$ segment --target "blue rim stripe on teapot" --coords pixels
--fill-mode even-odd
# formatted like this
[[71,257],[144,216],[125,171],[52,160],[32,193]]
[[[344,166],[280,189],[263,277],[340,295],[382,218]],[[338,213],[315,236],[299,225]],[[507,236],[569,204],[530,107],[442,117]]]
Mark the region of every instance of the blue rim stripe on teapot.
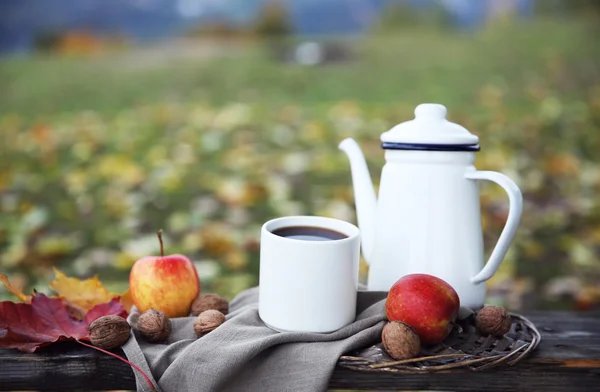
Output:
[[455,145],[447,144],[423,144],[405,143],[383,142],[381,145],[383,149],[402,150],[409,150],[432,151],[479,151],[480,147],[479,144],[453,144]]

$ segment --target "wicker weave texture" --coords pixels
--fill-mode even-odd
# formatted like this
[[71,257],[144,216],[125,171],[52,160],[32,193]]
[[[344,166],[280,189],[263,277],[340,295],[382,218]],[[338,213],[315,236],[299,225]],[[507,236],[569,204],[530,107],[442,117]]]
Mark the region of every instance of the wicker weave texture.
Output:
[[455,369],[469,369],[473,371],[480,371],[502,365],[514,365],[534,350],[540,344],[541,336],[534,324],[522,315],[510,313],[512,323],[510,331],[502,337],[486,336],[482,335],[475,326],[475,317],[472,315],[458,322],[459,328],[455,327],[443,343],[429,347],[422,347],[419,357],[405,360],[397,361],[390,357],[383,348],[381,342],[365,349],[341,357],[338,363],[340,366],[354,370],[369,372],[406,373],[430,373]]

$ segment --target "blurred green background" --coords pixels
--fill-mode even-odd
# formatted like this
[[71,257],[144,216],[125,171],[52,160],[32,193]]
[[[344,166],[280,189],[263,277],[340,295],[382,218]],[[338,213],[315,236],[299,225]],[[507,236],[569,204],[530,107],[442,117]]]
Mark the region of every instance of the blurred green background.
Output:
[[[518,309],[592,309],[600,303],[600,44],[600,9],[594,1],[539,1],[523,18],[508,7],[489,15],[475,27],[463,28],[451,22],[441,7],[416,8],[399,1],[384,5],[360,33],[296,34],[284,2],[267,2],[249,24],[204,21],[178,35],[140,43],[120,33],[109,35],[73,28],[36,33],[31,50],[0,56],[0,271],[25,288],[46,292],[55,266],[74,277],[98,276],[112,291],[126,290],[129,269],[137,258],[159,252],[155,231],[164,229],[166,253],[182,253],[193,259],[201,276],[202,292],[216,291],[230,298],[257,282],[260,225],[268,219],[289,214],[319,214],[356,222],[348,161],[336,144],[349,135],[361,143],[376,183],[385,160],[378,136],[399,122],[412,119],[415,105],[434,101],[448,107],[448,118],[480,136],[482,149],[476,156],[477,169],[501,171],[514,179],[523,191],[525,203],[521,226],[500,271],[489,282],[489,301]],[[488,255],[506,220],[508,199],[498,186],[483,184],[481,194],[486,249]],[[369,268],[362,262],[361,273],[363,280]],[[12,297],[1,287],[0,299]]]

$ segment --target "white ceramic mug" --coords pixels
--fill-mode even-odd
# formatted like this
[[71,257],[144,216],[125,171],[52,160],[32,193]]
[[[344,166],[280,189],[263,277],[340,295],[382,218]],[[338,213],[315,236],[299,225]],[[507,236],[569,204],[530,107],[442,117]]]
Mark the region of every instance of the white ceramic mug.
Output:
[[[259,315],[265,324],[278,331],[296,331],[325,333],[334,331],[354,321],[358,283],[358,270],[360,250],[360,233],[358,228],[351,223],[331,218],[312,216],[292,216],[274,219],[262,225],[261,234],[259,287]],[[343,234],[346,238],[336,240],[314,241],[288,238],[276,235],[272,232],[285,227],[308,226],[333,230]]]

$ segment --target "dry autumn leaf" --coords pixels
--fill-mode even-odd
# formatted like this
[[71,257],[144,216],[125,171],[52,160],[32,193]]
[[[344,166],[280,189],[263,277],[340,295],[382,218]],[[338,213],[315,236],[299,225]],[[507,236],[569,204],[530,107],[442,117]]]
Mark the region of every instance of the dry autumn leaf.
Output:
[[0,282],[5,286],[7,290],[18,298],[22,301],[26,303],[30,303],[31,299],[31,296],[27,296],[22,292],[22,288],[12,284],[11,283],[6,275],[0,273]]
[[120,296],[120,301],[123,307],[128,313],[130,312],[133,305],[134,305],[130,290],[128,290]]
[[88,279],[82,280],[73,277],[69,277],[54,267],[56,278],[48,285],[70,304],[77,308],[82,309],[86,311],[92,309],[95,305],[107,302],[116,297],[120,297],[120,294],[110,293],[101,283],[97,276]]
[[[65,300],[73,316],[80,319],[91,309],[96,305],[106,303],[114,299],[119,299],[124,309],[128,312],[134,304],[129,290],[122,294],[114,293],[110,293],[102,284],[97,276],[86,280],[70,277],[55,268],[55,280],[48,285],[58,293],[59,297]],[[10,282],[6,275],[0,273],[0,281],[6,288],[11,293],[25,303],[30,303],[32,296],[23,294],[22,288]]]
[[57,341],[70,340],[89,340],[88,326],[92,322],[103,315],[117,315],[121,317],[126,317],[126,313],[118,299],[113,299],[105,303],[94,306],[85,316],[83,320],[73,318],[66,302],[59,298],[51,298],[37,292],[32,298],[30,303],[16,303],[9,301],[0,302],[0,348],[16,348],[24,352],[34,352],[38,348]]

